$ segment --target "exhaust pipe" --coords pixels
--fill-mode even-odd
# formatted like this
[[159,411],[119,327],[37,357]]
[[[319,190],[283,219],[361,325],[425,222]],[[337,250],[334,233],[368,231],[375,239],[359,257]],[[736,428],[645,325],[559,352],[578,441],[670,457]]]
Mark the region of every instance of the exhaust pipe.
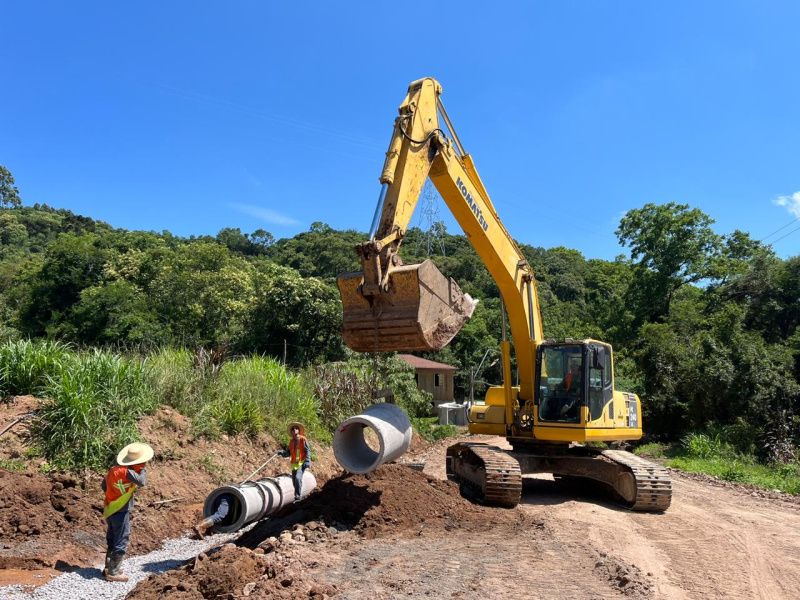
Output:
[[[214,527],[216,532],[227,533],[236,531],[250,523],[264,518],[286,506],[294,502],[294,489],[291,475],[283,475],[275,477],[270,477],[235,485],[223,486],[212,491],[206,498],[203,509],[204,518],[210,517],[215,511],[215,502],[222,494],[229,494],[233,499],[229,512],[225,519]],[[310,471],[306,470],[303,474],[301,499],[305,499],[316,487],[316,479]]]
[[[340,424],[334,434],[333,447],[335,458],[342,467],[350,473],[361,474],[370,473],[383,464],[399,458],[410,448],[412,429],[409,418],[403,410],[391,403],[381,403],[369,406],[363,413],[349,418]],[[368,445],[364,434],[369,427],[377,436],[379,447],[376,451]]]

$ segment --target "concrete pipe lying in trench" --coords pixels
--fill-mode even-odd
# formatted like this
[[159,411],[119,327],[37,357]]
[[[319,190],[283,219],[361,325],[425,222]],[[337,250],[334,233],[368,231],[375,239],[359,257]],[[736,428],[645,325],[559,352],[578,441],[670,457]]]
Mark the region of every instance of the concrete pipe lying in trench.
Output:
[[[397,459],[407,451],[411,444],[412,430],[410,421],[405,412],[394,404],[381,403],[369,406],[363,413],[349,418],[340,424],[334,434],[333,447],[335,458],[344,469],[352,473],[361,474],[372,472],[384,463]],[[379,447],[377,451],[368,444],[365,434],[368,428],[376,434]]]
[[[294,502],[294,489],[291,475],[283,475],[275,477],[270,477],[235,485],[223,486],[212,491],[205,500],[203,511],[204,518],[211,516],[216,510],[216,501],[222,494],[229,494],[233,499],[229,512],[225,519],[214,527],[215,532],[227,533],[236,531],[250,523],[264,518],[286,506]],[[316,479],[310,471],[306,470],[303,474],[301,499],[305,499],[316,487]]]

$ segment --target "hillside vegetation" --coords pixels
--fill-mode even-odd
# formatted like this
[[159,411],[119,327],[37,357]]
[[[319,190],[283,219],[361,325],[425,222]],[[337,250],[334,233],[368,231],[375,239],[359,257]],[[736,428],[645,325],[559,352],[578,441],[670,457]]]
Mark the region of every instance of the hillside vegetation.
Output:
[[[162,365],[162,385],[187,386],[169,401],[218,430],[273,426],[257,391],[277,361],[295,369],[280,376],[316,372],[305,378],[306,396],[318,399],[310,412],[328,406],[319,418],[320,431],[329,430],[344,405],[324,398],[324,393],[339,393],[327,363],[349,359],[340,337],[341,307],[334,276],[359,267],[352,246],[366,236],[357,231],[337,231],[320,222],[293,238],[278,240],[262,229],[249,234],[225,228],[216,236],[181,238],[168,233],[125,231],[65,210],[9,203],[0,210],[0,340],[56,340],[71,344],[83,361],[89,361],[91,346],[112,349],[120,356],[149,356],[136,370]],[[588,259],[573,249],[519,246],[536,272],[547,338],[600,338],[615,345],[616,387],[641,394],[649,436],[665,442],[718,427],[733,427],[739,433],[731,441],[737,451],[768,461],[793,461],[800,438],[800,255],[783,260],[743,231],[715,234],[709,215],[688,206],[672,203],[631,209],[621,220],[615,234],[631,254],[612,261]],[[429,257],[467,292],[481,300],[475,314],[447,349],[428,357],[457,366],[457,396],[467,391],[470,371],[488,350],[498,345],[501,328],[500,300],[494,283],[464,236],[449,234],[439,222],[435,244],[428,244],[429,233],[412,228],[401,250],[406,263]],[[211,385],[189,368],[199,347],[240,359],[223,366]],[[482,372],[483,381],[500,382],[499,365],[493,364]],[[232,401],[239,405],[223,417]]]

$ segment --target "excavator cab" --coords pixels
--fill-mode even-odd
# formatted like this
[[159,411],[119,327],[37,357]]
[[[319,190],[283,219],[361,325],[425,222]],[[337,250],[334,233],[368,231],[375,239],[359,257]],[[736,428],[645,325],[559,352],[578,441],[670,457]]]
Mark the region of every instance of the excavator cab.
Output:
[[610,345],[593,340],[577,342],[543,342],[538,349],[537,363],[539,367],[538,382],[538,422],[551,424],[564,423],[581,423],[581,407],[588,407],[585,418],[589,422],[601,419],[606,408],[613,399],[613,371]]

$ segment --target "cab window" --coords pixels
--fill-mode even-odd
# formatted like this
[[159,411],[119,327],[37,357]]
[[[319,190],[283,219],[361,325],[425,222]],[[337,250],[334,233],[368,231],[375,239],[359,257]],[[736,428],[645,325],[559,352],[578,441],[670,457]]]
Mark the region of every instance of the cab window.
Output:
[[584,363],[582,346],[570,346],[548,347],[542,348],[542,357],[540,363],[539,389],[540,393],[539,410],[539,421],[549,422],[578,423],[580,418],[580,409],[584,401]]

